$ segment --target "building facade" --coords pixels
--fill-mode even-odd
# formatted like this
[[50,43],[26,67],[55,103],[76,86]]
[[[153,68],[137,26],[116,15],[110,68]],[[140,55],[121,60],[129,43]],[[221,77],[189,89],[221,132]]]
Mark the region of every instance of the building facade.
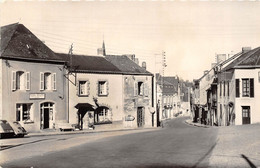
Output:
[[30,132],[40,131],[46,129],[55,129],[55,125],[60,122],[68,122],[68,115],[66,106],[67,94],[66,80],[65,80],[64,75],[66,74],[65,63],[60,57],[58,57],[32,33],[25,27],[21,24],[14,24],[1,27],[1,37],[0,82],[1,80],[0,89],[0,118],[12,121],[17,121]]

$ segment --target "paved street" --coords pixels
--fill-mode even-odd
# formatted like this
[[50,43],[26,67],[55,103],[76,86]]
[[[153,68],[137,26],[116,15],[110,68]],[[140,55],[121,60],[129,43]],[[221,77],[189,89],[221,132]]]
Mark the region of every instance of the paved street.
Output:
[[256,125],[206,128],[187,125],[183,122],[188,118],[182,117],[171,120],[164,124],[164,128],[146,129],[127,131],[118,131],[97,133],[34,137],[18,139],[9,139],[9,144],[15,144],[1,149],[0,165],[3,167],[96,167],[194,167],[256,167],[260,165],[259,155],[260,143],[260,136],[254,132],[259,129],[260,125]]
[[[207,167],[209,162],[209,157],[216,144],[216,129],[199,128],[184,124],[184,120],[188,118],[179,118],[166,123],[164,129],[144,130],[140,132],[136,131],[131,134],[122,132],[113,133],[121,136],[115,136],[111,133],[97,135],[93,134],[83,135],[68,135],[44,137],[40,138],[32,143],[19,146],[1,151],[2,156],[8,155],[8,162],[3,163],[1,167],[181,167]],[[13,153],[20,155],[27,155],[25,159],[21,157],[18,161],[9,158],[14,158]]]

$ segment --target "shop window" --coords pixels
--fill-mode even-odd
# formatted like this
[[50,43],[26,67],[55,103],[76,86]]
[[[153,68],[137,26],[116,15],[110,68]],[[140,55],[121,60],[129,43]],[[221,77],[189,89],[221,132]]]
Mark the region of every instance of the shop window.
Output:
[[16,121],[24,121],[31,120],[31,108],[32,104],[17,104],[16,107]]

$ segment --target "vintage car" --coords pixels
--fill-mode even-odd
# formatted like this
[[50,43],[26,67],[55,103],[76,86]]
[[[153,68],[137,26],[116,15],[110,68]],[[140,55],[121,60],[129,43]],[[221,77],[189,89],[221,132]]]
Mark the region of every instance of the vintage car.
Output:
[[11,122],[9,122],[9,123],[13,129],[16,137],[25,137],[23,136],[28,134],[28,133],[20,124],[19,122],[15,121]]
[[14,130],[13,129],[7,120],[0,120],[0,139],[3,138],[13,137],[15,134]]

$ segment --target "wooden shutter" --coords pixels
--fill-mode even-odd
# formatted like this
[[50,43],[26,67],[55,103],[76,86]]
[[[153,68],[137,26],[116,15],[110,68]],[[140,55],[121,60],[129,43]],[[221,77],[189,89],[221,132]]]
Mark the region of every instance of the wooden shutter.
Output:
[[44,73],[42,72],[40,72],[40,90],[44,90]]
[[147,98],[149,94],[148,85],[146,82],[144,85],[144,94]]
[[106,90],[106,95],[110,94],[109,93],[109,82],[107,81],[105,82]]
[[80,95],[80,87],[79,89],[80,86],[79,81],[76,81],[76,95]]
[[134,96],[137,96],[138,94],[138,83],[136,82],[134,82]]
[[89,80],[85,83],[87,83],[87,92],[86,92],[88,96],[90,93],[90,84]]
[[26,90],[30,90],[30,72],[26,72]]
[[56,86],[56,73],[53,73],[52,76],[52,81],[51,79],[52,85],[52,90],[56,90],[57,89]]
[[254,78],[250,78],[250,97],[254,97]]
[[16,89],[16,71],[12,71],[12,77],[11,81],[12,81],[11,85],[12,91],[15,91]]
[[240,85],[239,87],[240,83],[240,80],[238,79],[236,79],[236,84],[235,82],[236,88],[236,97],[240,97]]

